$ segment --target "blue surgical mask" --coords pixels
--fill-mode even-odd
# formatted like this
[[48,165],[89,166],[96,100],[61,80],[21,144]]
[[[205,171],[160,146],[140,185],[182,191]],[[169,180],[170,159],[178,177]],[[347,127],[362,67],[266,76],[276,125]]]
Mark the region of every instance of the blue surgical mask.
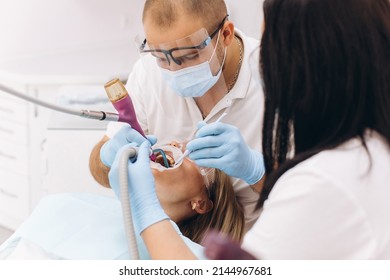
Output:
[[215,50],[210,60],[194,66],[189,67],[176,71],[172,71],[165,69],[161,68],[163,78],[169,85],[179,96],[184,97],[200,97],[204,95],[208,90],[214,86],[221,76],[223,64],[224,64],[226,56],[226,47],[225,50],[223,61],[217,75],[214,76],[211,71],[210,62],[215,53]]

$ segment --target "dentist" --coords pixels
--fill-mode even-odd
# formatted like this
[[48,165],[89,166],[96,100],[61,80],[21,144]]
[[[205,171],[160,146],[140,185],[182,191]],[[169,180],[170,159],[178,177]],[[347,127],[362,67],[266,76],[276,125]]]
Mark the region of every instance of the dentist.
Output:
[[[263,134],[263,143],[267,176],[258,206],[263,208],[260,217],[244,237],[242,248],[258,259],[390,259],[390,66],[390,1],[384,0],[264,0],[265,25],[260,58],[266,101]],[[141,235],[153,257],[157,259],[189,259],[194,257],[172,228],[155,198],[154,184],[148,162],[148,141],[141,145],[137,161],[128,165],[130,175],[128,183],[133,203],[141,207],[133,210],[136,215],[141,215],[144,228]],[[215,238],[208,241],[206,252],[210,258],[251,258],[249,254],[239,255],[232,251],[232,243],[221,246],[221,239]],[[215,126],[212,130],[224,129],[221,123],[204,126],[198,133],[198,138],[191,143],[212,143],[217,136],[204,132],[208,127]],[[153,209],[154,216],[161,215],[160,221],[152,220],[144,209]],[[198,158],[196,149],[191,156]]]
[[[220,169],[232,177],[236,196],[244,208],[247,230],[254,224],[260,212],[255,209],[259,196],[258,191],[264,171],[261,150],[264,96],[261,87],[258,62],[259,50],[259,41],[248,37],[239,30],[235,29],[234,25],[229,19],[226,5],[223,0],[185,0],[181,1],[165,0],[147,0],[144,7],[143,22],[146,38],[140,41],[139,47],[141,58],[134,66],[126,86],[133,101],[139,123],[146,134],[156,135],[159,143],[165,144],[173,139],[179,142],[187,142],[197,128],[197,123],[203,121],[210,123],[218,119],[224,112],[228,113],[223,120],[227,125],[223,136],[224,140],[221,150],[226,156]],[[114,123],[109,125],[106,134],[93,150],[90,159],[90,170],[95,179],[103,186],[110,187],[107,175],[119,149],[126,144],[133,141],[139,144],[145,140],[135,131],[129,128],[118,133],[118,127]],[[156,139],[150,139],[151,143],[155,143]]]

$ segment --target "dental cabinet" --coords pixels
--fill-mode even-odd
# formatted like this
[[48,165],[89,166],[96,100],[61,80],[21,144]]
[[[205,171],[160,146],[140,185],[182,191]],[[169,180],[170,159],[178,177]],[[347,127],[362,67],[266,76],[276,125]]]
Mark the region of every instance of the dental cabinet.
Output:
[[[90,120],[82,120],[81,126],[75,119],[68,120],[66,116],[55,115],[49,110],[16,98],[6,93],[0,92],[0,225],[14,230],[29,214],[41,198],[48,193],[72,191],[93,191],[100,188],[96,186],[88,186],[93,182],[89,173],[87,155],[104,133],[105,124]],[[0,66],[0,83],[4,84],[28,95],[50,102],[59,103],[58,97],[61,92],[63,100],[68,98],[66,89],[78,88],[79,99],[85,101],[91,96],[90,101],[104,99],[108,97],[92,96],[91,90],[101,88],[101,94],[105,95],[103,86],[106,82],[115,77],[126,80],[135,59],[129,51],[130,46],[116,46],[44,55],[38,55],[2,62]],[[79,168],[78,176],[73,176],[71,172]],[[80,89],[86,88],[84,96]],[[81,106],[86,105],[81,102]]]

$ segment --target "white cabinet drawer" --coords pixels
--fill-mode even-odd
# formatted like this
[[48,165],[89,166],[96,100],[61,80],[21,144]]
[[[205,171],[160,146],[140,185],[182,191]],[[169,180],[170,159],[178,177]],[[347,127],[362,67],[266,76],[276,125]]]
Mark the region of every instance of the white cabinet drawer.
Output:
[[0,192],[5,195],[7,195],[11,197],[21,197],[28,189],[29,180],[28,182],[28,176],[22,176],[18,174],[8,171],[4,169],[0,169]]
[[28,181],[28,177],[19,175],[14,173],[8,172],[6,170],[0,169],[0,212],[9,214],[11,216],[20,219],[24,219],[28,215],[29,211],[29,204]]
[[[1,99],[0,97],[0,119],[6,119],[12,121],[13,121],[24,124],[27,123],[27,104],[25,101],[12,98],[6,98],[2,97]],[[7,94],[0,91],[0,95],[2,95]]]
[[16,144],[11,142],[0,139],[0,168],[22,175],[29,175],[28,170],[28,155],[27,146],[25,145]]
[[14,143],[25,145],[28,143],[27,138],[28,132],[27,134],[27,129],[26,125],[25,125],[15,122],[3,119],[0,119],[0,139]]

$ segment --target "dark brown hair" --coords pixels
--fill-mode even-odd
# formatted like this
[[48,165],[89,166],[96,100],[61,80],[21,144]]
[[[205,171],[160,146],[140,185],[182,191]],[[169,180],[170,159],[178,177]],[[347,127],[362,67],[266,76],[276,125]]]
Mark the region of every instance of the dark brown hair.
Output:
[[[324,150],[333,148],[354,137],[359,137],[365,147],[364,133],[368,128],[377,131],[390,143],[390,0],[266,0],[264,4],[265,31],[262,38],[260,60],[266,101],[263,134],[263,149],[266,166],[267,179],[258,206],[262,206],[279,177],[295,165]],[[290,152],[295,155],[291,160],[287,156]]]

